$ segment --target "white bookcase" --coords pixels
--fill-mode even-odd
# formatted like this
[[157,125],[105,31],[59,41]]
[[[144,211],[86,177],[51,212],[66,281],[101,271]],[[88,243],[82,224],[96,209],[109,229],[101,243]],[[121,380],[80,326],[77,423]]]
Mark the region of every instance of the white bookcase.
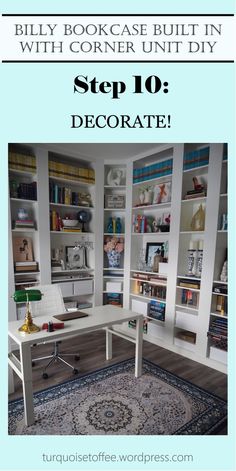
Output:
[[[36,156],[37,168],[36,174],[25,174],[15,170],[10,171],[10,178],[16,180],[37,181],[37,201],[23,201],[13,197],[9,199],[10,242],[19,233],[30,236],[33,240],[34,252],[39,268],[34,285],[60,281],[65,298],[83,303],[90,302],[94,305],[100,305],[107,302],[107,296],[110,292],[120,294],[123,306],[143,313],[147,321],[147,332],[143,335],[146,340],[226,373],[227,352],[216,347],[208,333],[213,320],[219,317],[227,320],[227,314],[216,310],[218,299],[215,287],[227,287],[227,282],[220,279],[227,248],[227,228],[222,226],[222,215],[227,215],[227,163],[223,144],[172,144],[158,145],[153,155],[143,154],[133,158],[118,160],[87,159],[81,154],[79,159],[68,151],[68,155],[51,154],[46,145],[29,146],[32,153]],[[88,250],[87,270],[70,270],[66,267],[58,272],[50,270],[52,253],[68,246],[73,246],[84,238],[94,246]],[[93,169],[95,173],[95,183],[88,184],[49,175],[49,160]],[[77,214],[81,209],[90,213],[90,220],[85,226],[87,232],[75,233],[50,229],[50,213],[53,209],[63,218],[70,214]],[[49,189],[50,182],[62,187],[67,186],[73,191],[83,191],[91,194],[92,205],[88,208],[82,204],[75,204],[52,200]],[[125,247],[119,267],[111,268],[104,250],[104,239],[109,236],[124,237]],[[29,210],[36,222],[35,229],[24,232],[15,230],[12,224],[21,205]],[[147,258],[147,265],[141,263],[146,254],[147,245],[152,248],[154,243],[158,249],[161,243],[165,249],[165,261],[159,265],[159,272],[153,272],[151,261]],[[188,250],[197,246],[203,249],[201,275],[189,275]],[[165,313],[162,320],[150,318],[148,307],[151,300],[162,303]],[[9,258],[9,297],[17,288],[17,278],[14,274],[12,252],[10,243]],[[205,213],[204,229],[196,230],[190,224],[200,205]],[[206,193],[186,200],[186,194],[193,189],[194,176],[205,186]],[[108,228],[109,221],[120,218],[121,232],[113,235]],[[15,303],[9,298],[9,318],[13,320],[17,316]],[[201,165],[192,168],[188,161],[191,156],[200,156]],[[180,337],[179,333],[185,331],[194,333],[194,341],[190,341],[188,335]],[[133,335],[135,330],[123,324],[122,329]],[[196,283],[191,287],[182,285],[192,280]],[[209,150],[208,158],[204,155],[207,146]],[[183,294],[188,291],[188,300]],[[124,205],[118,202],[124,198]],[[66,261],[64,251],[62,258]]]
[[104,166],[104,212],[103,225],[104,223],[103,240],[104,244],[113,239],[119,241],[124,244],[124,249],[122,253],[120,253],[120,262],[117,267],[109,264],[108,254],[104,251],[103,270],[103,304],[111,304],[123,306],[124,274],[124,264],[126,249],[126,242],[125,238],[126,234],[126,219],[127,215],[126,206],[126,166],[118,163],[108,162]]

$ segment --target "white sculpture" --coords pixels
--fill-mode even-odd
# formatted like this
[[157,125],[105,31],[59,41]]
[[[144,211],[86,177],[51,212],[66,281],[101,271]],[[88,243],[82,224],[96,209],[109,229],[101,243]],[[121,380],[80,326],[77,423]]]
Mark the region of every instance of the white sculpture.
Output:
[[110,169],[107,175],[107,184],[110,186],[119,186],[121,185],[121,181],[123,176],[123,172],[121,169],[117,168],[118,169]]

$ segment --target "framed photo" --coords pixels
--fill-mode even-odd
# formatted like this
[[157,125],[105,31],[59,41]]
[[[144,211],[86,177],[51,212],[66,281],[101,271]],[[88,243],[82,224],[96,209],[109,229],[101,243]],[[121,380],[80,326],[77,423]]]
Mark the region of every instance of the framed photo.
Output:
[[66,264],[69,270],[70,269],[79,269],[83,267],[84,263],[84,248],[82,248],[71,246],[67,246],[65,247],[66,253]]
[[13,254],[14,262],[20,262],[33,261],[33,253],[32,242],[31,238],[27,237],[14,237],[13,240]]
[[151,266],[153,265],[153,259],[156,253],[158,253],[164,257],[165,242],[148,242],[146,245],[146,253],[145,260],[146,258],[146,263]]

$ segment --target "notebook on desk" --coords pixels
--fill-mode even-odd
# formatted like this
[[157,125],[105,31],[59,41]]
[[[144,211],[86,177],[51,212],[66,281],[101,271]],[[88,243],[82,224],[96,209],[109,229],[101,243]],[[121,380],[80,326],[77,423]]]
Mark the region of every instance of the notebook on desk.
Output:
[[53,316],[56,319],[61,321],[65,321],[77,319],[81,318],[86,317],[89,315],[84,312],[80,311],[77,311],[73,312],[69,312]]

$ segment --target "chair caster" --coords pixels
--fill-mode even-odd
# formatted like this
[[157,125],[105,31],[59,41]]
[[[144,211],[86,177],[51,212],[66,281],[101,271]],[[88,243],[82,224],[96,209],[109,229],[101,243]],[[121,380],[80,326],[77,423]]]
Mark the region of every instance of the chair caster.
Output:
[[73,374],[75,375],[79,373],[79,370],[77,369],[73,369]]
[[33,360],[31,364],[33,368],[35,366],[35,362]]
[[79,355],[75,355],[74,359],[75,361],[79,361],[80,360],[80,356]]
[[46,372],[42,374],[42,378],[44,379],[48,379],[48,374]]

